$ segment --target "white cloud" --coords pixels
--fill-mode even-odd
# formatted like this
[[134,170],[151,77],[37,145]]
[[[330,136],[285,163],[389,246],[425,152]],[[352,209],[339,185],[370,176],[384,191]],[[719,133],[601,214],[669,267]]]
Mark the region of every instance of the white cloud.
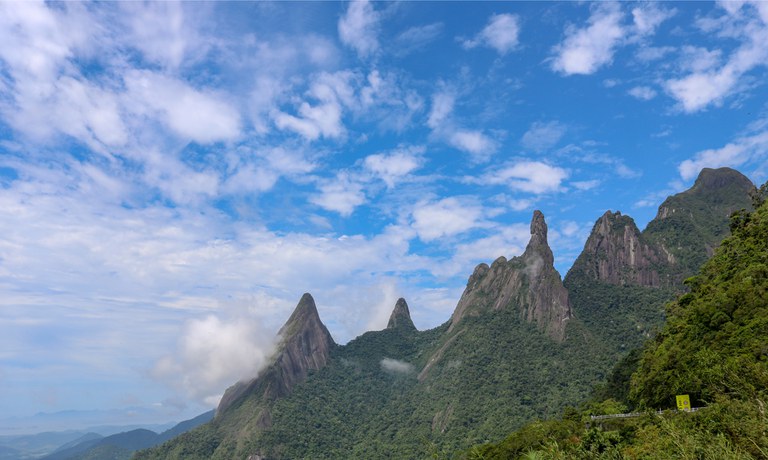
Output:
[[224,390],[235,382],[252,378],[266,365],[275,348],[276,336],[264,328],[256,317],[244,315],[223,320],[216,315],[209,315],[202,319],[193,319],[188,321],[183,330],[175,353],[164,357],[157,362],[152,372],[154,377],[181,388],[187,395],[210,406],[217,404]]
[[683,71],[694,73],[703,73],[715,69],[722,61],[722,50],[717,49],[713,50],[709,50],[701,47],[688,46],[684,46],[681,51],[681,58],[680,65]]
[[195,40],[193,30],[186,27],[184,10],[182,2],[169,1],[156,3],[130,2],[119,3],[124,13],[122,17],[126,20],[130,37],[127,41],[140,50],[146,59],[157,64],[174,68],[179,67],[183,61],[188,50],[204,46],[204,41]]
[[488,160],[496,150],[496,143],[489,137],[480,131],[474,130],[459,129],[449,136],[449,143],[455,147],[471,154],[475,162],[483,162]]
[[142,115],[156,116],[161,119],[180,136],[201,143],[207,143],[224,140],[231,140],[239,136],[241,124],[239,112],[222,97],[214,92],[194,89],[185,82],[149,71],[130,71],[124,79],[128,93],[126,103],[133,112]]
[[[694,58],[684,58],[683,65],[691,69],[691,73],[683,77],[666,80],[665,87],[668,94],[678,101],[684,111],[690,113],[705,109],[711,104],[719,105],[727,97],[742,90],[743,76],[758,67],[765,67],[768,62],[768,24],[762,16],[765,2],[747,2],[735,3],[725,2],[720,5],[725,8],[726,14],[717,24],[725,32],[741,41],[741,45],[732,52],[723,65],[718,68],[719,51],[698,50],[694,54]],[[753,13],[753,8],[758,10],[759,21]]]
[[443,88],[433,94],[431,110],[427,120],[427,126],[432,129],[433,137],[447,143],[453,147],[470,154],[474,163],[481,163],[487,161],[495,152],[497,147],[496,142],[482,131],[469,129],[460,126],[453,118],[454,107],[456,102],[456,96],[454,90],[449,88]]
[[701,151],[695,154],[693,158],[683,161],[678,167],[681,177],[685,180],[689,180],[694,178],[698,175],[702,168],[735,167],[741,166],[748,162],[757,158],[765,158],[768,154],[768,131],[741,138],[718,149],[710,149]]
[[348,46],[356,50],[360,57],[366,57],[375,53],[379,48],[378,38],[377,38],[379,19],[379,15],[374,9],[372,4],[366,0],[361,1],[357,0],[350,3],[345,15],[338,21],[338,30],[341,41]]
[[646,101],[650,100],[656,97],[657,94],[656,91],[649,87],[645,86],[638,86],[629,90],[628,94],[638,99]]
[[503,55],[517,47],[518,43],[518,38],[520,30],[519,19],[516,15],[508,14],[494,14],[489,18],[488,23],[478,35],[471,39],[463,42],[464,48],[469,49],[474,48],[481,45],[493,48],[499,53]]
[[465,199],[450,197],[434,202],[424,202],[417,204],[412,213],[413,222],[412,226],[422,241],[429,242],[439,238],[453,236],[478,227],[482,226],[483,210],[481,206]]
[[336,212],[345,217],[351,215],[355,208],[365,203],[366,199],[362,183],[351,176],[346,172],[339,172],[334,180],[323,183],[319,188],[320,193],[309,198],[311,202],[327,210]]
[[605,65],[609,64],[612,60],[615,49],[624,37],[626,33],[620,24],[623,14],[619,5],[615,3],[602,3],[594,8],[589,20],[589,26],[582,29],[572,27],[567,30],[565,40],[554,48],[555,57],[552,63],[552,69],[565,75],[580,74],[592,74]]
[[205,198],[209,198],[217,195],[219,187],[219,177],[217,173],[209,170],[197,171],[191,168],[173,156],[151,149],[141,153],[144,164],[143,180],[149,185],[161,191],[163,195],[177,204],[198,204]]
[[375,68],[366,75],[356,71],[345,70],[334,72],[322,72],[312,75],[306,95],[306,99],[298,103],[298,117],[275,109],[272,116],[278,128],[293,131],[309,140],[315,140],[321,137],[330,138],[340,138],[347,133],[342,119],[346,111],[357,118],[377,122],[382,129],[393,129],[397,131],[407,128],[413,115],[421,109],[423,104],[419,94],[402,87],[395,74],[378,72]]
[[309,140],[315,140],[322,136],[332,138],[337,138],[343,135],[345,131],[341,121],[342,115],[341,106],[335,101],[328,101],[323,103],[313,106],[306,102],[302,102],[298,109],[300,117],[280,112],[276,113],[274,116],[275,123],[278,128],[293,131]]
[[388,188],[393,188],[398,181],[420,167],[423,162],[421,155],[425,150],[421,148],[399,150],[389,154],[376,154],[366,157],[363,163],[365,168],[375,174],[383,180]]
[[526,133],[522,136],[521,143],[524,148],[537,152],[542,152],[548,150],[556,145],[566,132],[566,127],[559,122],[553,121],[551,122],[534,122]]
[[669,10],[661,8],[656,3],[647,3],[632,9],[634,32],[641,36],[653,34],[660,24],[676,14],[675,9]]
[[414,365],[400,360],[388,358],[384,358],[380,361],[380,365],[382,369],[388,372],[396,373],[409,374],[414,372]]
[[541,162],[537,161],[522,161],[509,165],[490,172],[479,179],[481,183],[506,185],[513,189],[530,193],[538,194],[558,191],[564,179],[568,178],[568,174],[564,169]]
[[428,119],[427,124],[430,128],[435,129],[439,128],[443,123],[447,119],[450,117],[453,111],[455,102],[455,94],[451,91],[445,89],[434,94],[432,98],[432,107]]

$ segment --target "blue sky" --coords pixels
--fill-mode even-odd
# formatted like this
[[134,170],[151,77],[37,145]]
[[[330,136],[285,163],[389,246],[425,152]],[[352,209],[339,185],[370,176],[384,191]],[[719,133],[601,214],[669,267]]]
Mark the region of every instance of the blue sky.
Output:
[[0,403],[7,417],[72,409],[140,408],[156,419],[178,419],[213,407],[223,390],[239,378],[254,374],[272,350],[276,331],[305,292],[311,292],[334,338],[342,344],[367,330],[383,328],[398,296],[406,297],[418,328],[434,327],[448,319],[475,264],[522,253],[534,208],[545,214],[558,270],[565,276],[596,219],[608,209],[630,214],[642,229],[665,197],[689,187],[702,167],[733,166],[760,184],[768,177],[768,2],[693,3],[521,2],[273,3],[1,2],[0,7]]

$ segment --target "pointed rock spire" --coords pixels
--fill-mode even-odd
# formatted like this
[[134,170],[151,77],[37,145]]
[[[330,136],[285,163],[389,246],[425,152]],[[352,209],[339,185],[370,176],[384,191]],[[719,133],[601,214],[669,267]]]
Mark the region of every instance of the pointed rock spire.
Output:
[[305,293],[290,317],[278,333],[280,340],[272,364],[257,377],[247,382],[239,382],[226,391],[219,404],[217,411],[217,416],[253,392],[261,392],[264,399],[273,400],[288,395],[296,384],[306,379],[310,370],[318,370],[325,367],[330,357],[330,353],[335,344],[329,332],[320,319],[314,300],[310,294]]
[[530,226],[531,237],[524,253],[523,257],[530,265],[532,261],[534,267],[548,265],[553,265],[554,261],[554,257],[547,240],[547,233],[548,229],[542,212],[535,209]]
[[453,331],[462,318],[468,314],[476,314],[487,309],[496,310],[513,306],[518,309],[521,318],[536,325],[544,332],[556,340],[563,340],[566,321],[572,316],[567,292],[563,285],[559,274],[553,266],[554,258],[547,242],[547,226],[543,214],[538,210],[533,213],[531,224],[531,238],[522,256],[509,259],[500,256],[490,267],[485,264],[479,265],[469,279],[467,286],[451,318],[448,332]]
[[399,329],[417,330],[411,319],[409,309],[405,299],[400,298],[396,303],[388,322],[387,329]]

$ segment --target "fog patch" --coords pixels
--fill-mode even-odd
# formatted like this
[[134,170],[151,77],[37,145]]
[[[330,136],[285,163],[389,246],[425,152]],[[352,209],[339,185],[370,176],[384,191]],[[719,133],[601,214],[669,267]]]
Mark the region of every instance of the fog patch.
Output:
[[383,370],[387,372],[403,374],[408,374],[414,372],[414,367],[412,364],[399,360],[389,358],[385,358],[380,361],[380,365]]

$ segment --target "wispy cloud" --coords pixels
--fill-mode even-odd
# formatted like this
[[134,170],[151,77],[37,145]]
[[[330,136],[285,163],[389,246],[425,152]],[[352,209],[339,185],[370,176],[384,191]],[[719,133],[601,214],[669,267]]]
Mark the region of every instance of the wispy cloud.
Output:
[[347,216],[351,215],[355,208],[366,202],[366,198],[363,188],[363,184],[345,172],[340,172],[335,179],[322,183],[319,188],[319,194],[310,197],[311,202],[327,210],[337,212],[343,216]]
[[417,204],[412,212],[412,226],[422,241],[428,242],[444,237],[450,237],[484,225],[484,208],[470,198],[449,197],[433,202],[424,202]]
[[752,161],[768,158],[768,131],[763,131],[755,134],[739,138],[734,141],[720,148],[704,150],[696,153],[693,157],[682,162],[678,167],[681,177],[685,180],[690,180],[696,177],[703,168],[716,168],[725,166],[732,167],[738,167]]
[[378,29],[379,15],[374,9],[372,4],[366,0],[357,0],[350,3],[346,13],[338,22],[338,30],[341,41],[348,46],[356,50],[360,57],[367,57],[373,55],[379,48],[377,33]]
[[437,39],[442,33],[444,28],[444,24],[438,22],[425,25],[412,27],[398,34],[395,40],[395,48],[394,53],[399,56],[403,56],[417,51],[424,48],[430,43]]
[[744,89],[741,77],[758,67],[765,66],[768,61],[768,19],[765,13],[765,2],[745,2],[737,4],[721,3],[726,13],[717,23],[706,23],[706,28],[711,32],[726,34],[742,42],[728,57],[724,64],[718,66],[720,50],[700,50],[691,58],[686,59],[691,72],[685,76],[668,79],[665,84],[666,91],[680,104],[682,110],[690,113],[700,111],[713,104],[720,104],[727,97]]
[[462,46],[467,49],[471,49],[480,46],[486,46],[495,49],[498,53],[503,55],[515,49],[518,44],[518,38],[520,31],[519,17],[512,14],[495,14],[490,17],[486,26],[473,38],[462,41]]
[[657,94],[655,90],[647,86],[638,86],[631,88],[628,92],[628,94],[637,99],[647,101],[651,100],[656,97]]
[[623,16],[620,5],[616,3],[602,3],[595,7],[588,21],[590,25],[581,29],[571,27],[566,30],[566,39],[554,48],[555,56],[552,62],[552,69],[565,75],[580,74],[591,74],[612,61],[614,52],[620,41],[626,36],[621,24]]
[[555,121],[549,122],[534,122],[529,129],[523,136],[521,140],[521,145],[525,148],[536,152],[540,152],[548,150],[555,146],[559,142],[566,132],[566,127],[562,124]]
[[157,362],[152,370],[153,377],[167,382],[172,386],[177,387],[187,395],[210,406],[215,406],[223,395],[222,390],[238,381],[256,377],[261,369],[267,365],[276,343],[274,333],[263,327],[257,318],[245,316],[223,319],[209,314],[206,318],[189,320],[185,326],[174,354],[166,355]]
[[654,34],[660,25],[675,14],[675,10],[663,8],[651,3],[631,9],[632,24],[625,24],[626,15],[620,2],[603,2],[594,5],[586,27],[580,28],[572,26],[566,29],[564,40],[553,49],[554,55],[551,65],[553,70],[566,75],[580,74],[585,75],[593,74],[601,68],[610,64],[617,49],[628,44],[641,42],[647,37]]
[[410,149],[402,149],[388,154],[382,153],[371,155],[365,158],[363,163],[365,168],[383,180],[388,188],[393,188],[399,180],[406,176],[420,167],[423,163],[422,155],[425,150],[422,148],[414,148]]
[[454,89],[449,87],[443,87],[433,95],[431,108],[426,125],[432,129],[434,137],[442,140],[455,148],[469,153],[474,163],[485,163],[495,153],[497,145],[493,138],[482,131],[463,127],[456,120],[454,115],[456,100],[456,94]]
[[556,166],[552,166],[543,162],[526,160],[512,163],[502,167],[496,168],[490,170],[480,178],[481,182],[489,184],[505,185],[514,190],[537,194],[559,191],[562,183],[568,176],[568,172],[564,169]]

